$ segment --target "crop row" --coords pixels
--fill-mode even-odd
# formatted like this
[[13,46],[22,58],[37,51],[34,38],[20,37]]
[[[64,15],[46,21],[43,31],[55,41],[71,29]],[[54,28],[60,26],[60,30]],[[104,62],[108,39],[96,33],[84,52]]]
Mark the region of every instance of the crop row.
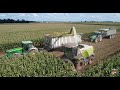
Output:
[[[120,75],[120,53],[117,54],[112,56],[103,62],[101,62],[93,66],[90,66],[88,70],[77,72],[73,71],[73,64],[69,62],[67,63],[65,63],[62,59],[56,58],[52,55],[48,53],[38,53],[36,56],[31,59],[27,57],[26,56],[24,60],[21,56],[21,58],[19,58],[12,60],[8,60],[0,59],[0,76],[5,77],[119,77]],[[115,69],[119,72],[118,73],[113,75],[112,72],[113,69]]]
[[78,76],[78,74],[77,73],[72,71],[72,64],[70,63],[66,63],[62,60],[57,58],[54,58],[54,56],[47,53],[38,53],[35,57],[31,59],[27,57],[24,58],[26,59],[21,58],[12,60],[6,60],[0,59],[0,76],[3,77],[48,77],[52,76],[57,77],[55,76],[60,77],[65,77],[70,76],[70,77],[74,76]]

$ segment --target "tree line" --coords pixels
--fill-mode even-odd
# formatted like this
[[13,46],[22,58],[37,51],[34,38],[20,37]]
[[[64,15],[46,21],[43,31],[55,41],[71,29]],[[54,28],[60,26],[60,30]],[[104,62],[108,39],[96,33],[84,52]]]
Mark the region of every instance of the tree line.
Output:
[[28,21],[23,19],[21,20],[17,19],[19,20],[9,19],[0,19],[0,23],[30,23],[35,21]]

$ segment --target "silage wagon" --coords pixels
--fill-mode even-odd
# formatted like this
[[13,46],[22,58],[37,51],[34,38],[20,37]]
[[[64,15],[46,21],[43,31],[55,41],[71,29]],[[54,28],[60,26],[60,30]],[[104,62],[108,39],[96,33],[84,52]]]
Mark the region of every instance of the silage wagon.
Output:
[[103,38],[108,37],[110,39],[114,38],[117,32],[116,29],[112,28],[108,28],[104,29],[99,29],[99,31],[95,31],[91,33],[90,40],[91,42],[95,42],[102,41]]
[[70,43],[74,43],[76,46],[82,42],[81,37],[82,37],[82,33],[78,34],[77,35],[75,27],[72,27],[70,31],[70,32],[59,35],[46,35],[45,38],[45,47],[48,51],[49,50],[61,47],[65,44]]

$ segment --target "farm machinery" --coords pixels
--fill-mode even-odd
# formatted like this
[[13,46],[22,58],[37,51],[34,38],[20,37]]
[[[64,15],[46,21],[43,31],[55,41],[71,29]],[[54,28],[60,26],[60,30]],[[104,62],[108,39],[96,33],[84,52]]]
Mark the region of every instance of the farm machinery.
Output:
[[2,57],[7,58],[17,58],[22,56],[24,56],[22,57],[27,56],[31,57],[40,51],[48,51],[52,49],[61,48],[62,48],[62,52],[64,53],[63,57],[64,57],[68,60],[73,61],[73,63],[75,66],[77,70],[81,70],[84,66],[88,64],[92,64],[92,63],[94,60],[94,50],[93,46],[88,45],[84,44],[81,44],[82,41],[81,38],[82,33],[78,34],[77,35],[75,27],[72,27],[69,33],[64,34],[56,36],[51,36],[49,35],[45,36],[44,44],[45,44],[43,48],[38,48],[34,46],[33,45],[32,41],[22,41],[21,45],[22,46],[18,48],[14,48],[6,51],[5,55]]
[[18,48],[14,48],[6,51],[5,56],[4,54],[3,58],[16,58],[22,56],[27,56],[31,57],[37,53],[38,51],[38,49],[37,48],[33,46],[32,41],[22,41],[21,45],[22,46]]
[[56,35],[48,35],[48,33],[45,37],[45,47],[48,51],[49,50],[57,48],[62,47],[62,45],[69,43],[73,43],[77,45],[81,43],[82,42],[81,37],[82,37],[82,33],[78,34],[77,35],[75,27],[72,27],[70,31],[70,32],[65,33],[58,35],[54,34]]
[[64,56],[63,54],[64,60],[69,60],[73,61],[73,63],[75,66],[77,70],[81,70],[84,66],[88,64],[92,64],[94,60],[94,50],[93,46],[88,45],[84,44],[81,44],[82,40],[81,41],[81,36],[82,34],[81,33],[79,34],[76,33],[76,31],[75,27],[72,27],[70,31],[71,32],[66,35],[53,36],[49,36],[49,35],[45,37],[45,46],[47,50],[49,50],[61,47],[63,52],[64,52]]
[[65,44],[63,47],[64,55],[65,57],[73,61],[74,64],[76,69],[78,70],[82,70],[80,69],[84,68],[84,66],[88,64],[92,64],[94,61],[94,50],[93,46],[88,45],[84,44],[80,44],[77,46],[74,44]]
[[102,41],[102,40],[104,37],[108,37],[110,39],[114,38],[116,33],[116,29],[112,28],[108,28],[110,29],[100,29],[99,31],[95,31],[91,33],[90,38],[89,38],[91,42],[95,42]]

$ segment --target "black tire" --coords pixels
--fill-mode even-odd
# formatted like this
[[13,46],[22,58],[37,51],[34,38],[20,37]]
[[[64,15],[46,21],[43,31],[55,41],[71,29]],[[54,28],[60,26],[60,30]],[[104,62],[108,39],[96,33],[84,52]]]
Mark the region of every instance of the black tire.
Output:
[[114,38],[113,34],[112,36],[111,34],[111,39]]
[[75,65],[76,70],[78,71],[83,69],[85,65],[85,63],[83,59],[81,59],[77,61]]
[[102,36],[100,34],[99,39],[99,41],[102,41]]
[[21,55],[20,53],[15,53],[14,56],[14,58],[18,58],[22,56]]
[[109,39],[112,39],[112,35],[111,36],[110,34]]
[[90,38],[90,42],[93,42],[92,38],[91,40]]
[[88,63],[89,64],[91,65],[91,63],[92,65],[95,59],[93,55],[91,56],[90,57]]
[[98,42],[98,38],[96,38],[95,41],[96,44]]

